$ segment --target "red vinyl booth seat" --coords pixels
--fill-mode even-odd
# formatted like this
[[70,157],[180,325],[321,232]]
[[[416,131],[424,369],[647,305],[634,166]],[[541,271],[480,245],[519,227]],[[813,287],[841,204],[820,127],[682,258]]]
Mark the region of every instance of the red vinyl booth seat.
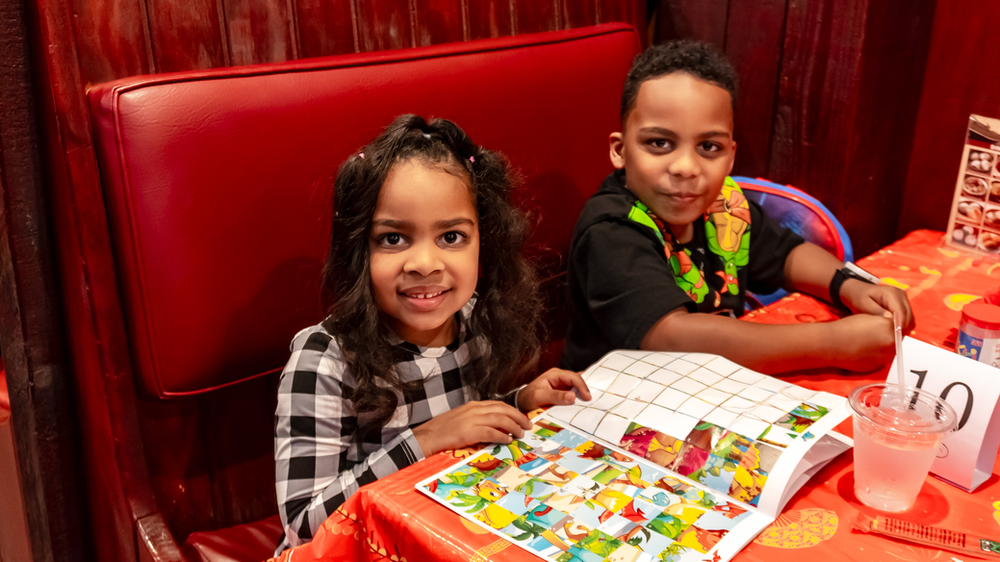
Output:
[[402,112],[453,119],[482,145],[506,153],[524,178],[537,225],[531,251],[542,264],[554,313],[549,318],[552,340],[561,338],[562,261],[580,208],[610,170],[606,139],[618,126],[618,106],[623,78],[640,45],[635,30],[622,24],[412,49],[189,73],[136,77],[93,87],[89,94],[101,183],[73,187],[69,204],[75,226],[59,242],[72,265],[64,289],[73,347],[95,543],[101,560],[133,560],[153,554],[164,560],[201,557],[238,560],[267,557],[277,538],[271,434],[277,376],[287,358],[289,341],[298,330],[322,319],[318,277],[326,249],[331,178],[343,160]]

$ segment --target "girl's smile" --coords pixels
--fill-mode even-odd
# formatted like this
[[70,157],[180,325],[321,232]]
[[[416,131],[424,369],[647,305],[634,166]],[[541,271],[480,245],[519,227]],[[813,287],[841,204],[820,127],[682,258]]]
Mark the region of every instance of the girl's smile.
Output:
[[455,336],[454,314],[470,300],[478,282],[479,250],[478,219],[470,186],[463,170],[450,163],[433,163],[418,159],[411,159],[394,165],[381,189],[375,211],[369,241],[372,290],[383,319],[404,340],[422,346],[437,347],[449,344]]

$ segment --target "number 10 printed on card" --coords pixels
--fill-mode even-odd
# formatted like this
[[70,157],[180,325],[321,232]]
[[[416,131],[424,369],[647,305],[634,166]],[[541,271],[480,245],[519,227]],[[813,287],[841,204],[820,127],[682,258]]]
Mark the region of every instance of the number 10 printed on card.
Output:
[[493,445],[417,485],[417,489],[466,518],[548,561],[724,561],[730,559],[776,518],[785,502],[814,472],[852,445],[850,440],[831,430],[849,415],[845,398],[813,391],[751,371],[715,355],[616,350],[582,373],[592,393],[592,401],[554,407],[535,419],[533,429],[509,445]]

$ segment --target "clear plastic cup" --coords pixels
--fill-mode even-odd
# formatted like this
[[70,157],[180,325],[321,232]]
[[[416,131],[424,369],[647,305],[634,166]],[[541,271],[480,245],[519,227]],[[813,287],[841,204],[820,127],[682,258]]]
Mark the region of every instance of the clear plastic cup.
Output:
[[902,402],[897,384],[876,383],[855,388],[848,397],[853,413],[854,436],[855,492],[860,502],[879,510],[889,512],[905,511],[913,505],[938,451],[939,446],[948,432],[955,428],[958,417],[954,409],[938,396],[924,390],[906,387]]

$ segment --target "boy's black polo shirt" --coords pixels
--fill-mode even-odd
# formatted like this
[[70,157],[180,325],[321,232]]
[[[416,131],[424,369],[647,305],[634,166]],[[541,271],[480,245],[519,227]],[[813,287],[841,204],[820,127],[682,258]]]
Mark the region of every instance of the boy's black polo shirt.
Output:
[[734,312],[737,317],[743,315],[746,289],[762,294],[768,294],[782,287],[784,263],[789,252],[804,241],[800,236],[775,224],[755,202],[749,202],[751,219],[749,264],[738,271],[739,291],[737,295],[721,294],[720,308],[714,308],[714,295],[723,287],[723,279],[714,272],[721,269],[721,259],[707,250],[704,218],[699,218],[694,224],[694,239],[679,247],[690,249],[692,262],[702,270],[705,281],[714,291],[698,306],[676,283],[662,244],[651,229],[627,218],[637,198],[625,186],[625,171],[618,170],[609,175],[595,194],[587,202],[575,227],[571,243],[567,277],[570,318],[562,366],[575,371],[583,370],[606,353],[615,349],[638,349],[642,339],[657,321],[672,310],[684,306],[691,312]]

